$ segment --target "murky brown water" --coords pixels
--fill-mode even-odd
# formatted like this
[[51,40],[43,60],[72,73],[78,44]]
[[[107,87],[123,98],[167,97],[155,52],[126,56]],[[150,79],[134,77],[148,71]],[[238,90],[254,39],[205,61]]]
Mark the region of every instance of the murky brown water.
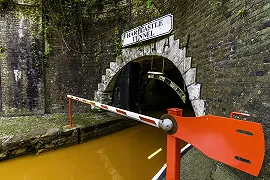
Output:
[[[166,156],[166,135],[159,129],[143,124],[138,125],[104,137],[100,138],[78,145],[42,154],[37,156],[31,155],[21,157],[1,162],[0,165],[0,179],[3,180],[145,180],[151,179],[159,170],[165,162]],[[150,159],[148,157],[160,148],[162,149],[159,153]]]

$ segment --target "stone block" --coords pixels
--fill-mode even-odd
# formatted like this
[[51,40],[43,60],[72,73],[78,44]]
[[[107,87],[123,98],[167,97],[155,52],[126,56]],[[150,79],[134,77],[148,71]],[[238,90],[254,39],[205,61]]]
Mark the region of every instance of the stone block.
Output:
[[107,93],[99,91],[95,91],[95,95],[94,100],[95,101],[106,104],[110,104],[112,99],[112,93]]
[[108,82],[108,77],[106,75],[102,75],[102,79],[101,83],[107,84]]
[[[129,56],[129,48],[123,48],[122,51],[122,58],[121,56],[122,60],[128,58]],[[115,60],[120,60],[120,58],[119,58]]]
[[103,91],[105,90],[106,86],[105,84],[101,83],[99,83],[98,86],[98,91],[104,92]]
[[172,56],[178,55],[176,56],[180,56],[180,52],[181,54],[179,47],[179,39],[175,40],[171,37],[173,36],[170,36],[169,39],[169,45],[167,51],[165,53],[166,56],[169,60]]
[[117,73],[115,72],[111,69],[106,69],[106,76],[111,77],[112,77]]
[[144,56],[155,55],[154,44],[155,43],[151,43],[153,44],[145,45],[143,50]]
[[133,47],[132,49],[131,47],[131,52],[129,61],[135,60],[136,59],[142,56],[144,55],[140,55],[142,54],[140,53],[144,54],[143,53],[142,51],[141,53],[138,47]]
[[194,112],[197,117],[202,116],[206,115],[205,114],[205,101],[203,100],[192,100],[191,102]]
[[[174,34],[170,35],[172,36],[169,36],[168,40],[168,44],[170,47],[174,46],[175,42],[175,39]],[[179,40],[177,40],[176,41],[178,41],[178,48],[179,46]]]
[[183,78],[185,82],[187,87],[190,85],[195,83],[196,77],[196,68],[191,68],[193,69],[189,69],[184,75],[183,73]]
[[189,96],[189,98],[192,102],[192,100],[200,99],[201,87],[201,85],[199,84],[193,84],[187,87],[187,88]]
[[184,59],[182,59],[180,63],[177,67],[180,72],[181,73],[183,78],[184,78],[183,73],[184,75]]
[[184,70],[183,68],[184,73],[188,71],[191,67],[191,57],[187,57],[189,58],[184,58],[184,62],[183,66],[184,64]]
[[186,56],[186,47],[185,47],[181,49],[180,53],[180,57],[185,58]]
[[163,39],[157,42],[156,43],[156,54],[162,56],[163,56],[163,55],[165,48],[165,47],[167,43],[168,39],[166,38],[167,39]]
[[166,52],[164,55],[164,56],[170,60],[172,60],[174,56],[176,56],[180,58],[181,58],[181,50],[179,48],[175,48],[172,46],[173,47],[165,46],[168,48],[165,48]]
[[121,67],[123,63],[123,57],[121,56],[117,56],[116,59],[116,63],[119,64],[117,65]]
[[110,62],[110,69],[115,72],[119,72],[117,71],[121,68],[120,67],[116,62]]
[[173,56],[170,60],[173,62],[176,67],[178,67],[180,65],[181,61],[180,57],[178,56]]

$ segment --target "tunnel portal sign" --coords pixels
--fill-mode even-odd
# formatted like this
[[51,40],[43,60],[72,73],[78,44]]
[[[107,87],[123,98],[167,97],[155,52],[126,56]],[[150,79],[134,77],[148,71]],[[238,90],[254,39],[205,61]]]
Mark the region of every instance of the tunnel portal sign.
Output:
[[171,14],[169,14],[162,17],[152,21],[140,26],[123,33],[122,36],[122,43],[123,47],[124,47],[144,41],[148,40],[165,35],[171,33],[171,32],[173,29],[173,15]]

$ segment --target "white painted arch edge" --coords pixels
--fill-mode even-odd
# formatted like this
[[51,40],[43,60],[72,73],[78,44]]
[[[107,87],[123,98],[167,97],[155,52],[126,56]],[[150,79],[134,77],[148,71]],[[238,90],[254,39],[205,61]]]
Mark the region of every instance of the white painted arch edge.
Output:
[[113,83],[114,76],[121,71],[121,70],[127,63],[131,61],[145,56],[149,56],[156,55],[164,57],[173,62],[180,72],[185,82],[191,103],[194,110],[196,116],[201,116],[205,115],[205,101],[202,99],[200,99],[201,89],[201,84],[197,84],[196,81],[197,69],[191,67],[191,57],[186,57],[186,48],[180,48],[178,38],[176,41],[173,35],[153,43],[140,47],[134,47],[126,48],[122,49],[122,55],[117,57],[115,62],[110,62],[110,68],[106,69],[106,75],[102,75],[102,82],[98,84],[98,89],[95,93],[95,101],[106,103],[110,103],[112,99],[111,96],[111,87],[114,87],[114,81]]

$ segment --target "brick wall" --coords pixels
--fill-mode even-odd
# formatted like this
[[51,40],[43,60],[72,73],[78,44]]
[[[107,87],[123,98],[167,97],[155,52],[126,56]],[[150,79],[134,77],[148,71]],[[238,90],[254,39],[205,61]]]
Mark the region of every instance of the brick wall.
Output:
[[163,15],[171,12],[174,16],[174,29],[175,37],[179,39],[182,47],[186,46],[188,55],[192,57],[192,61],[193,67],[197,67],[197,82],[202,84],[202,99],[206,100],[206,113],[228,117],[231,111],[247,112],[253,116],[249,120],[262,123],[264,129],[266,144],[265,162],[264,167],[258,179],[269,178],[270,172],[270,65],[269,61],[270,55],[270,2],[267,0],[243,1],[237,0],[222,0],[215,6],[211,5],[210,0],[198,0],[190,1],[186,0],[176,1],[164,1],[158,3],[158,7]]
[[42,72],[37,69],[36,66],[38,62],[37,58],[33,54],[32,44],[33,40],[31,40],[30,35],[29,28],[29,24],[21,13],[13,11],[2,12],[0,19],[0,44],[2,52],[0,56],[1,62],[1,113],[6,115],[39,114],[44,112],[44,98],[42,93],[43,91],[43,87]]
[[[67,99],[65,98],[67,94],[71,94],[89,99],[93,99],[95,90],[97,90],[97,85],[101,80],[102,74],[105,74],[105,69],[109,67],[109,62],[115,61],[114,50],[115,52],[115,47],[114,38],[121,35],[121,32],[125,26],[122,16],[126,11],[124,3],[118,8],[114,6],[105,8],[102,12],[93,14],[93,18],[84,20],[84,29],[82,35],[79,40],[80,47],[73,47],[73,42],[68,39],[64,39],[55,32],[49,40],[52,49],[46,69],[46,85],[45,89],[46,99],[46,112],[52,113],[53,112],[67,112]],[[90,110],[90,106],[74,102],[74,111],[77,112]],[[116,27],[120,33],[114,32]]]
[[266,146],[265,159],[264,165],[259,177],[255,178],[244,173],[236,171],[241,179],[266,179],[270,178],[270,95],[270,55],[269,51],[270,45],[270,2],[266,0],[243,1],[239,0],[196,0],[192,1],[184,0],[169,0],[153,1],[154,5],[149,10],[146,6],[144,1],[133,0],[132,19],[129,19],[130,24],[135,27],[158,17],[171,13],[174,17],[174,30],[175,38],[180,40],[180,47],[187,47],[187,56],[192,56],[192,66],[197,68],[197,83],[202,84],[201,98],[206,101],[206,114],[211,114],[228,117],[230,112],[237,111],[248,113],[253,117],[246,120],[262,123],[265,135]]

